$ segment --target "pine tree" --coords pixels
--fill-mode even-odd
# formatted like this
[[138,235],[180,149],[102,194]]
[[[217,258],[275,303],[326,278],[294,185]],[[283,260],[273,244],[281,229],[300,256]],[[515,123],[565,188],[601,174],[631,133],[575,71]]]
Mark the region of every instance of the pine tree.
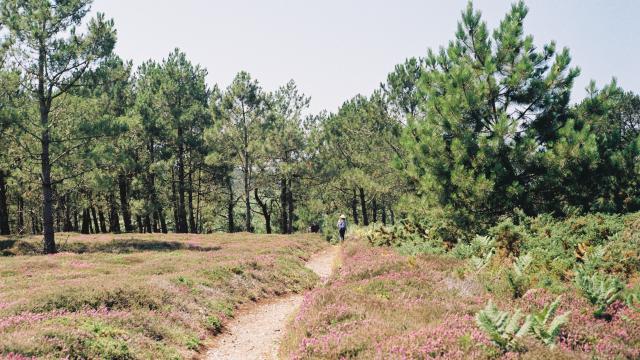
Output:
[[23,67],[27,89],[37,101],[39,110],[39,129],[28,133],[40,142],[40,155],[43,216],[44,252],[50,254],[56,252],[54,236],[53,197],[53,186],[57,180],[52,180],[52,164],[58,157],[52,158],[51,145],[62,140],[52,137],[50,115],[53,103],[73,87],[87,70],[110,54],[114,46],[116,38],[112,20],[106,20],[102,13],[87,23],[87,34],[78,34],[77,28],[90,10],[91,1],[87,0],[45,0],[4,0],[0,5],[0,21],[7,26],[16,47],[20,49],[24,57],[17,62]]

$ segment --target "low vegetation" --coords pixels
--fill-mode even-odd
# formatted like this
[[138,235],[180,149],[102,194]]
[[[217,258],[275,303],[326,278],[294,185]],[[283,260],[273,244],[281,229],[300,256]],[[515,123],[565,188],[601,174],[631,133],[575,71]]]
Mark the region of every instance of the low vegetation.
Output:
[[32,253],[32,248],[41,252],[40,239],[2,240],[3,254],[19,255],[1,258],[0,266],[0,355],[11,359],[32,357],[56,359],[65,357],[94,359],[175,358],[191,358],[201,350],[208,339],[220,331],[239,305],[292,292],[300,292],[313,286],[318,277],[304,267],[304,260],[324,246],[319,237],[310,235],[282,236],[263,236],[240,233],[224,235],[64,235],[69,240],[61,242],[61,252],[54,256],[22,256]]
[[301,313],[293,322],[283,349],[285,356],[301,359],[328,358],[480,358],[500,358],[635,359],[640,357],[640,313],[638,307],[640,280],[637,263],[640,246],[640,213],[623,216],[594,214],[558,220],[548,216],[507,218],[487,230],[487,234],[453,244],[432,230],[441,228],[426,220],[420,225],[405,223],[392,227],[375,226],[354,231],[353,240],[344,247],[342,267],[326,288],[314,290],[307,296]]

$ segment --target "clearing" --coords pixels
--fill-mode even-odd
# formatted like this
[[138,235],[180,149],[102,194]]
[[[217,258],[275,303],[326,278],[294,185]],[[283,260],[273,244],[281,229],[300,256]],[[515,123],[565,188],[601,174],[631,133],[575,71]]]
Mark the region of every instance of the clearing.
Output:
[[299,234],[290,236],[239,233],[214,235],[160,234],[85,235],[59,234],[61,253],[52,256],[28,255],[40,249],[40,237],[17,240],[0,237],[0,253],[8,256],[0,258],[0,354],[10,358],[116,358],[120,359],[143,358],[165,359],[197,357],[205,351],[207,343],[229,323],[239,308],[249,308],[248,304],[303,292],[314,287],[319,277],[303,265],[311,256],[329,245],[317,235]]

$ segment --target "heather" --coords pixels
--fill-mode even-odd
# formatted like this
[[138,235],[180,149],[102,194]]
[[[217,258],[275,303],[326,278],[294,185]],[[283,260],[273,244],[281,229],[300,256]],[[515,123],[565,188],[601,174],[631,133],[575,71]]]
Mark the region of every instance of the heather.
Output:
[[[632,292],[638,282],[637,274],[632,276],[625,289],[607,306],[603,316],[596,315],[599,305],[591,302],[570,279],[556,286],[546,287],[534,277],[545,275],[539,271],[530,272],[529,265],[497,255],[480,269],[471,259],[458,259],[450,253],[444,255],[432,254],[401,255],[395,248],[371,246],[364,241],[354,240],[344,245],[342,266],[326,287],[317,289],[307,294],[299,315],[293,320],[282,351],[284,356],[299,359],[342,358],[416,359],[435,358],[452,359],[573,358],[634,359],[640,357],[640,312],[625,300],[624,292]],[[522,266],[523,275],[530,277],[520,296],[514,297],[503,271],[515,271],[513,262]],[[505,320],[502,327],[496,322],[490,332],[479,320],[479,314],[486,314],[490,323],[504,314]]]
[[[303,266],[305,259],[324,246],[319,237],[311,235],[281,236],[238,234],[212,235],[70,235],[62,253],[51,256],[21,255],[1,258],[0,269],[0,354],[8,358],[76,358],[109,359],[162,358],[193,358],[242,306],[284,294],[301,292],[313,286],[318,278]],[[19,239],[7,252],[15,254],[40,239]]]

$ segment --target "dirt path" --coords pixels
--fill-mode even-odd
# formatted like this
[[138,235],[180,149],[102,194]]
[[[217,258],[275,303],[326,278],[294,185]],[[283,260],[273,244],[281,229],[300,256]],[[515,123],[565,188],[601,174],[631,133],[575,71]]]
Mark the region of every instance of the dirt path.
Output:
[[[296,311],[303,299],[303,295],[294,295],[258,306],[234,320],[228,325],[228,331],[219,337],[216,347],[208,352],[206,359],[211,360],[255,360],[277,359],[279,345],[287,319]],[[324,283],[331,273],[334,261],[338,254],[339,247],[333,246],[314,256],[305,265],[319,275]]]

